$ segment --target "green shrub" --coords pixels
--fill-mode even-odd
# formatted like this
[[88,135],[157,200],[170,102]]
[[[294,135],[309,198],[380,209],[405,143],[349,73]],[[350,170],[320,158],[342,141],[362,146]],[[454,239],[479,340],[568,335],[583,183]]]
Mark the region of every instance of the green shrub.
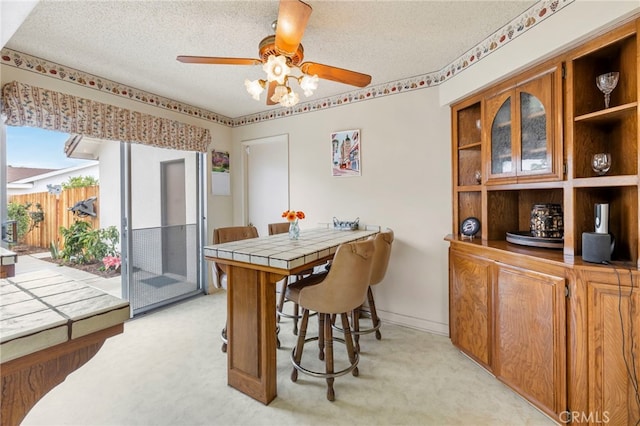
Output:
[[91,176],[78,176],[74,177],[69,177],[68,180],[62,183],[62,189],[79,188],[93,186],[97,186],[99,182],[97,179]]
[[[38,227],[40,223],[44,221],[44,214],[40,202],[34,205],[30,202],[26,202],[25,204],[20,204],[16,202],[11,202],[8,206],[8,210],[7,215],[9,220],[14,220],[17,222],[18,236],[18,241],[22,241],[26,235],[32,230]],[[35,206],[35,211],[30,209]]]
[[118,254],[116,246],[119,240],[119,234],[117,229],[114,225],[103,229],[92,229],[90,222],[77,220],[68,228],[60,227],[60,233],[63,238],[64,247],[60,254],[60,258],[67,262],[83,264],[100,261],[107,256],[117,256]]

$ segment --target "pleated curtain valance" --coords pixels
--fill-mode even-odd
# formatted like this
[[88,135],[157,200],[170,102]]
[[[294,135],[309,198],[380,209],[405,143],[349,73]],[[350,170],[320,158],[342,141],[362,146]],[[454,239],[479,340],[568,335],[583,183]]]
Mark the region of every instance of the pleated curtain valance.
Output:
[[3,86],[2,97],[3,114],[7,115],[6,124],[13,126],[29,126],[104,139],[143,144],[152,146],[182,150],[206,152],[210,139],[210,133],[207,129],[118,107],[113,105],[103,103],[13,81]]

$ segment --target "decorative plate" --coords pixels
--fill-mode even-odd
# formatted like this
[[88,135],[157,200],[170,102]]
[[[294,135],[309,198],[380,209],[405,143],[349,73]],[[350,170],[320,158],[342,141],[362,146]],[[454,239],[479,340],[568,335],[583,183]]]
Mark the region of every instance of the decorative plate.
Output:
[[511,243],[516,244],[534,247],[553,248],[563,248],[564,240],[563,242],[563,237],[556,238],[548,237],[537,237],[532,235],[531,231],[514,231],[506,233],[506,240]]

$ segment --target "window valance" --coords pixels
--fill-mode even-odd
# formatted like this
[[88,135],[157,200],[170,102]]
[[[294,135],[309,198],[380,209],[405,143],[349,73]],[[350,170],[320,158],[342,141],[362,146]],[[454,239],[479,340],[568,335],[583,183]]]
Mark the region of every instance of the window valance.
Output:
[[4,85],[2,92],[3,112],[7,116],[6,124],[13,126],[28,126],[105,139],[144,144],[159,147],[182,150],[206,152],[210,139],[210,133],[207,129],[118,107],[113,105],[103,103],[13,81]]

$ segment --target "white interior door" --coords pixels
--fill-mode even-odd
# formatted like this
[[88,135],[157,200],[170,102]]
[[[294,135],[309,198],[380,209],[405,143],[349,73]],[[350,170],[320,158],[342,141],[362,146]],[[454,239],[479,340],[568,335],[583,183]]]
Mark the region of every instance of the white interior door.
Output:
[[255,225],[260,236],[268,235],[268,224],[283,221],[282,212],[288,209],[289,205],[288,135],[275,136],[243,142],[247,177],[247,213],[248,223]]

